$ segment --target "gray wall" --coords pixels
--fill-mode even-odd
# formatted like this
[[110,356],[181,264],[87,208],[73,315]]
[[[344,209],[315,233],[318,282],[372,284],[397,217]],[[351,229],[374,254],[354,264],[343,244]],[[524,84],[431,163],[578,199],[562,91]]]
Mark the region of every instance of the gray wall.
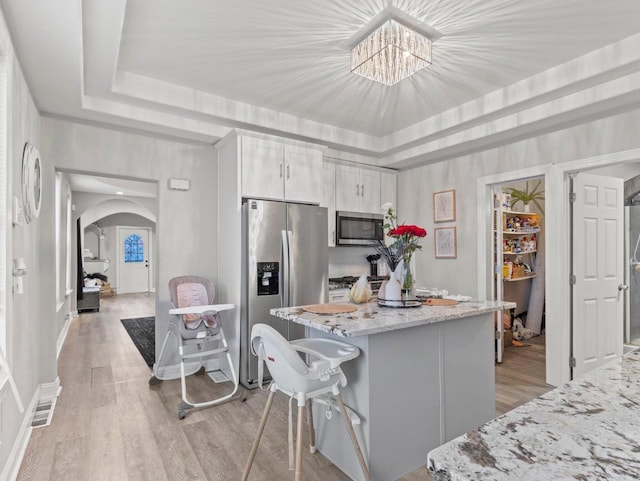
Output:
[[[479,153],[402,171],[398,179],[398,208],[405,222],[418,224],[428,229],[428,236],[423,243],[423,250],[416,254],[417,275],[422,284],[447,288],[450,292],[475,296],[477,292],[477,246],[478,238],[476,217],[477,207],[477,178],[551,163],[560,163],[640,147],[640,137],[637,133],[637,127],[640,123],[640,109],[631,112],[554,132]],[[448,189],[456,189],[457,216],[455,222],[445,224],[457,226],[458,246],[457,259],[434,259],[433,232],[433,210],[432,193]]]
[[[8,44],[7,51],[1,52],[8,71],[7,88],[7,187],[4,205],[10,205],[14,196],[21,198],[21,160],[25,142],[31,142],[40,149],[43,185],[42,196],[42,210],[39,218],[30,224],[12,227],[10,222],[3,221],[7,228],[5,260],[6,311],[3,315],[6,326],[7,359],[23,403],[27,407],[34,396],[39,384],[56,380],[56,340],[57,336],[55,279],[54,222],[52,205],[54,205],[54,171],[51,160],[42,153],[41,142],[40,118],[21,71],[19,64]],[[0,466],[7,466],[10,459],[10,454],[23,422],[31,413],[20,413],[11,391],[8,387],[2,391],[2,411],[0,435]],[[24,278],[24,294],[12,294],[11,261],[19,257],[24,257],[28,273]]]
[[[207,277],[217,283],[217,154],[212,146],[187,144],[99,127],[80,124],[58,119],[42,117],[42,150],[56,167],[63,170],[85,172],[158,182],[156,235],[154,249],[158,257],[153,284],[157,286],[156,307],[156,338],[166,334],[169,316],[170,301],[166,287],[170,278],[187,273]],[[172,191],[167,188],[168,178],[188,178],[191,182],[191,189],[187,191]],[[81,215],[81,208],[76,206],[75,215]]]

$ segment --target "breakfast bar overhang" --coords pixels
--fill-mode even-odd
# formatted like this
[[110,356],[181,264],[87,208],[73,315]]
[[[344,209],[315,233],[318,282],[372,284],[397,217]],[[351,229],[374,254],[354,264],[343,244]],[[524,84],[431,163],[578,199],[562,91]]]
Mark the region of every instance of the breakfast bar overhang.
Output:
[[[355,426],[373,478],[377,481],[393,481],[425,464],[426,452],[495,418],[494,341],[494,312],[515,307],[514,303],[491,301],[471,301],[452,306],[423,306],[412,308],[395,308],[381,307],[372,302],[360,305],[355,312],[340,314],[316,314],[304,311],[304,306],[272,309],[271,315],[305,325],[308,337],[322,337],[338,339],[357,346],[362,351],[358,358],[342,365],[349,384],[342,392],[344,402],[360,417],[360,424]],[[317,449],[352,479],[363,480],[362,474],[338,412],[320,404],[314,404],[314,419]]]

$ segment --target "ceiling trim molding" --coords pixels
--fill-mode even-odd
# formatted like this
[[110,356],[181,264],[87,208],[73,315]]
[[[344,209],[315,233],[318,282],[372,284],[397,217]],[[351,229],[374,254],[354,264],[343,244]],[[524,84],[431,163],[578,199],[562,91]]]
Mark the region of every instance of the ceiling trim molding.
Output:
[[[106,0],[97,0],[96,4],[83,11],[82,56],[83,71],[81,109],[97,122],[113,122],[135,128],[200,142],[215,143],[235,128],[239,128],[300,141],[324,145],[338,158],[357,158],[372,165],[398,169],[446,159],[520,140],[543,132],[592,120],[636,107],[640,89],[640,34],[629,37],[442,113],[426,118],[422,121],[388,135],[380,137],[345,129],[158,80],[117,69],[119,49],[127,0],[118,0],[116,4]],[[97,22],[86,20],[85,15],[100,16],[102,28],[86,28]],[[93,62],[97,57],[109,62]]]

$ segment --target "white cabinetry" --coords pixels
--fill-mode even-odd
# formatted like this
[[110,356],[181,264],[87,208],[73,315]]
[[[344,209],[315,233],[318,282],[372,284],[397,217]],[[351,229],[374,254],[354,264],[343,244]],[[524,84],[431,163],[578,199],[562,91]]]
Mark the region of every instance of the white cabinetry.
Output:
[[241,137],[241,162],[242,196],[307,203],[320,203],[322,196],[322,151],[298,146],[283,144],[277,141],[248,137]]
[[325,162],[323,166],[323,197],[320,205],[327,208],[328,214],[328,246],[333,248],[336,244],[336,187],[335,182],[336,164]]
[[381,177],[379,171],[344,165],[336,165],[336,210],[357,212],[376,213],[380,213],[380,195]]
[[340,303],[349,302],[349,297],[350,289],[345,288],[343,289],[335,289],[329,291],[329,303]]
[[381,172],[380,175],[380,186],[381,184],[380,193],[380,204],[390,203],[394,205],[394,210],[397,210],[396,198],[397,192],[396,181],[397,183],[397,176],[395,173]]
[[283,167],[283,146],[279,142],[249,137],[241,137],[241,162],[242,196],[272,199],[282,199],[284,195]]

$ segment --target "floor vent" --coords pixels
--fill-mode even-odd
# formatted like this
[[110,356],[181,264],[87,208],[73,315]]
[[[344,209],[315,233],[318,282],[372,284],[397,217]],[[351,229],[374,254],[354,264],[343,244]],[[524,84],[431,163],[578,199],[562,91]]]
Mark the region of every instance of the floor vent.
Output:
[[215,383],[221,383],[229,381],[229,379],[222,371],[218,370],[214,371],[210,371],[206,373]]
[[51,399],[45,399],[40,401],[35,410],[31,426],[34,428],[47,426],[50,425],[53,415],[57,398]]

